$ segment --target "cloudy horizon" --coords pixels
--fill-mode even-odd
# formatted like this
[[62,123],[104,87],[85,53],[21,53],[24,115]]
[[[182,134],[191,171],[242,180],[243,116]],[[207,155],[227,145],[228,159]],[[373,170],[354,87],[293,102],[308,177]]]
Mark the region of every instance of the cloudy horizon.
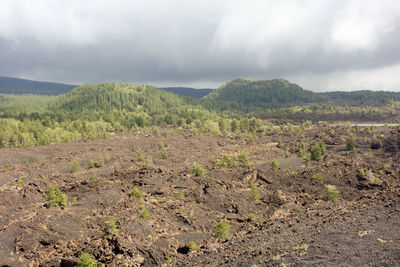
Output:
[[0,75],[46,81],[77,84],[111,81],[152,84],[158,86],[189,86],[199,88],[215,88],[230,80],[241,77],[261,79],[283,78],[296,83],[306,89],[317,91],[348,90],[385,90],[400,91],[400,4],[395,0],[335,0],[306,1],[283,0],[278,2],[270,0],[229,1],[149,0],[145,1],[101,0],[94,1],[28,0],[2,0],[0,12]]

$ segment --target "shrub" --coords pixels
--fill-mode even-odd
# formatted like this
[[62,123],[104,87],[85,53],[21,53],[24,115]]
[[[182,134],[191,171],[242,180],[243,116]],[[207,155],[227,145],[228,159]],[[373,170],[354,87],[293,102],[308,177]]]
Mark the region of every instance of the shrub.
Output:
[[326,147],[324,141],[321,141],[319,144],[321,152],[321,156],[322,155],[326,154]]
[[320,145],[315,142],[314,143],[311,148],[310,153],[311,151],[311,160],[318,161],[322,158],[321,157],[322,154]]
[[365,178],[366,174],[363,168],[361,168],[359,172],[359,176],[362,178]]
[[256,215],[252,213],[248,216],[248,221],[254,221],[252,220],[256,219]]
[[91,169],[95,168],[95,165],[93,160],[89,160],[88,164],[88,168]]
[[143,218],[149,218],[150,216],[150,215],[147,209],[143,204],[141,207],[141,212],[139,214],[140,217]]
[[160,149],[164,149],[165,147],[164,143],[163,142],[159,142],[158,145],[159,150]]
[[91,175],[90,178],[90,180],[98,183],[99,181],[100,183],[100,178],[96,177],[93,175]]
[[312,179],[322,183],[323,182],[323,178],[322,174],[318,173],[317,173],[313,175],[312,178]]
[[270,163],[271,168],[274,170],[280,169],[279,168],[279,162],[278,161],[274,159],[274,161],[273,159]]
[[110,239],[111,239],[119,234],[119,230],[115,219],[112,218],[112,219],[105,221],[104,225],[105,237],[105,238]]
[[164,159],[168,159],[168,155],[167,151],[163,151],[162,154],[162,158]]
[[17,187],[22,187],[23,183],[23,181],[21,177],[17,180]]
[[355,150],[356,148],[356,136],[354,134],[350,134],[346,140],[346,149],[349,151]]
[[264,217],[263,216],[259,216],[257,219],[257,220],[259,224],[263,224],[265,221]]
[[168,256],[168,257],[165,258],[164,261],[165,264],[170,264],[174,261],[173,260],[172,258]]
[[76,266],[79,267],[97,267],[97,263],[95,259],[91,257],[88,253],[84,252],[83,253],[82,252],[78,258],[78,261]]
[[178,198],[179,200],[183,200],[184,198],[184,193],[183,192],[179,192],[178,194]]
[[234,168],[235,166],[234,162],[234,158],[232,156],[228,155],[224,155],[221,159],[218,160],[217,165],[222,167],[229,168]]
[[166,130],[162,131],[161,135],[164,137],[167,137],[168,136],[168,132],[169,131]]
[[70,171],[72,173],[74,173],[78,171],[80,167],[79,162],[76,160],[74,160],[71,166]]
[[222,220],[214,226],[214,227],[216,231],[215,236],[217,238],[223,239],[230,236],[231,225],[228,223],[226,219],[224,219]]
[[197,251],[199,248],[195,241],[190,241],[188,244],[189,253],[190,252]]
[[200,164],[196,162],[195,161],[192,165],[192,166],[190,171],[191,175],[203,177],[206,175],[206,172]]
[[288,148],[286,148],[285,151],[285,158],[289,158],[290,157],[290,153]]
[[99,160],[95,163],[95,167],[98,168],[103,167],[104,165],[104,160],[103,156],[99,156],[98,159]]
[[62,194],[60,189],[55,185],[50,185],[46,193],[46,199],[47,203],[46,206],[49,207],[55,206],[56,207],[66,207],[67,205],[67,196],[64,194]]
[[133,196],[137,198],[141,198],[143,194],[141,190],[140,190],[136,187],[134,187],[129,193],[128,195],[131,196]]
[[250,166],[249,161],[249,154],[247,152],[243,152],[238,155],[239,166],[243,168],[248,168]]
[[325,200],[335,202],[339,201],[338,200],[339,191],[335,185],[331,185],[327,184],[329,185],[325,185]]
[[145,156],[144,152],[140,147],[137,152],[138,162],[142,163],[143,162],[145,161]]

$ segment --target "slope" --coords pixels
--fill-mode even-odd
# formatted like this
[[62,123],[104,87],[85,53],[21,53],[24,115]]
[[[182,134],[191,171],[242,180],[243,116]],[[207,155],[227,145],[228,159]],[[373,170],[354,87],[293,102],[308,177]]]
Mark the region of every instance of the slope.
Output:
[[16,78],[0,76],[0,94],[25,94],[48,95],[58,95],[66,93],[73,89],[77,85],[72,85],[59,83],[47,82],[43,82]]

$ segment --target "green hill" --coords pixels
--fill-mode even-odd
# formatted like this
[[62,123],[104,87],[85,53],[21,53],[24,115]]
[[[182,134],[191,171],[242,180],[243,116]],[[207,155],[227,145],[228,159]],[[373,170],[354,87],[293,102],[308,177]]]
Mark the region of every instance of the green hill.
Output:
[[305,90],[296,84],[287,81],[282,79],[267,80],[235,79],[218,88],[203,98],[207,106],[207,101],[211,101],[215,103],[220,101],[223,102],[222,107],[224,109],[237,109],[244,112],[256,109],[274,108],[276,107],[300,105],[325,101],[327,98],[320,94]]
[[177,95],[165,91],[149,85],[138,85],[119,83],[104,83],[100,84],[86,84],[78,87],[66,94],[58,96],[57,98],[51,106],[53,109],[74,111],[93,110],[111,111],[116,110],[124,110],[130,112],[136,112],[140,111],[153,113],[156,112],[164,112],[167,110],[176,108],[185,104],[183,99]]

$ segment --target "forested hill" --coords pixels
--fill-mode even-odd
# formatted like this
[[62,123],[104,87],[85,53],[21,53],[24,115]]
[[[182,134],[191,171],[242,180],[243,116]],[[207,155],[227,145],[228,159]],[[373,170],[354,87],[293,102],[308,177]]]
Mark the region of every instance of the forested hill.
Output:
[[180,95],[184,96],[188,96],[192,97],[199,98],[203,97],[215,90],[213,89],[197,89],[185,87],[162,87],[164,88],[160,88],[160,89]]
[[151,113],[156,112],[162,112],[171,109],[181,107],[185,104],[183,99],[179,96],[159,89],[155,87],[147,85],[137,85],[121,83],[103,83],[101,84],[86,84],[78,87],[66,94],[58,96],[50,107],[56,110],[83,111],[84,110],[99,110],[106,111],[121,110],[139,112],[147,112]]
[[77,85],[72,85],[59,83],[35,81],[24,79],[0,76],[0,94],[25,94],[48,95],[57,95],[64,94],[68,92],[73,89]]
[[248,111],[254,108],[272,108],[286,106],[290,106],[322,102],[327,98],[320,94],[305,90],[296,84],[287,81],[282,79],[267,80],[235,79],[225,84],[203,98],[206,101],[223,102],[223,108],[228,108],[239,109],[244,111]]

